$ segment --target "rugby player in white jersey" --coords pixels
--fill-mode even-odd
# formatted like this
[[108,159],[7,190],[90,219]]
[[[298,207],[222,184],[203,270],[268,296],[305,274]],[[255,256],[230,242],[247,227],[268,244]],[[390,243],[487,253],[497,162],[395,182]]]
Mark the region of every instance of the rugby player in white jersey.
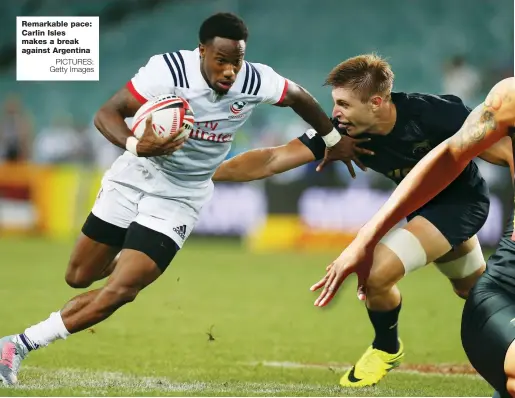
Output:
[[[112,143],[127,150],[104,175],[97,199],[72,252],[65,278],[69,285],[76,288],[86,288],[96,281],[110,275],[105,285],[72,298],[62,309],[52,313],[48,319],[29,327],[22,333],[7,336],[0,340],[0,378],[7,384],[14,384],[22,361],[28,353],[99,323],[107,318],[123,305],[134,300],[140,291],[153,282],[162,274],[193,229],[201,209],[211,197],[213,189],[211,177],[230,149],[234,134],[245,122],[258,104],[265,103],[291,108],[322,136],[328,148],[327,153],[344,161],[353,175],[351,159],[361,166],[355,155],[369,152],[356,146],[361,140],[341,137],[314,98],[298,85],[280,76],[269,66],[243,61],[248,33],[244,22],[234,14],[215,14],[203,22],[199,32],[200,45],[193,51],[180,51],[152,56],[130,81],[100,108],[95,118],[95,126]],[[138,142],[125,123],[126,118],[133,116],[143,103],[161,94],[175,94],[188,100],[195,113],[196,125],[188,140],[175,140],[177,133],[164,140],[156,137],[148,119],[144,135]],[[113,260],[121,250],[120,256],[115,268]]]

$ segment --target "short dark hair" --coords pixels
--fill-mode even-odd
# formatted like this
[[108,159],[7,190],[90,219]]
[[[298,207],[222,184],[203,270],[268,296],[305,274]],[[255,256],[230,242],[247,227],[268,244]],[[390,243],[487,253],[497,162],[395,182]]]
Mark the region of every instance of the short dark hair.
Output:
[[389,96],[393,87],[394,74],[388,62],[383,58],[375,54],[364,54],[348,59],[333,68],[326,79],[325,84],[337,88],[349,88],[358,93],[364,103],[374,95],[380,95]]
[[248,35],[248,30],[243,20],[233,13],[217,13],[206,19],[202,24],[199,31],[199,37],[200,43],[205,44],[217,37],[225,38],[238,41],[241,40],[247,41]]

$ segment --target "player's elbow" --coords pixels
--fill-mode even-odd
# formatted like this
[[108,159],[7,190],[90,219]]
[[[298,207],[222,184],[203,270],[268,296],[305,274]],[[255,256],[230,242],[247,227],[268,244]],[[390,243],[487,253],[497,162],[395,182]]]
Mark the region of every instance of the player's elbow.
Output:
[[255,179],[265,179],[273,176],[280,173],[272,168],[267,168]]
[[211,179],[214,182],[218,182],[225,181],[222,174],[217,169],[213,175]]
[[105,109],[104,105],[103,107],[102,107],[98,110],[94,116],[94,124],[97,129],[101,131],[103,127],[105,119],[108,117],[109,111]]
[[269,154],[268,161],[263,171],[263,177],[260,178],[266,178],[282,173],[291,169],[288,165],[283,158],[283,152],[285,152],[280,149],[286,148],[284,146],[282,147],[268,148]]
[[237,170],[232,166],[230,161],[225,161],[218,167],[212,177],[212,181],[217,182],[222,182],[237,181],[239,180],[235,177],[236,175]]
[[102,121],[102,117],[101,112],[100,110],[96,112],[94,116],[94,121],[93,119],[94,124],[97,129],[101,129]]
[[108,101],[99,108],[94,117],[94,124],[101,132],[103,127],[110,119],[115,118],[120,118],[123,120],[128,116],[123,114],[120,110],[109,101]]
[[469,162],[475,157],[467,152],[461,145],[451,138],[445,141],[441,144],[442,158],[446,159],[449,166],[454,166],[463,170]]
[[504,130],[505,128],[509,128],[515,124],[515,77],[510,77],[498,82],[492,89],[485,100],[484,104],[490,114],[493,114],[493,118],[489,121],[491,126],[499,130]]

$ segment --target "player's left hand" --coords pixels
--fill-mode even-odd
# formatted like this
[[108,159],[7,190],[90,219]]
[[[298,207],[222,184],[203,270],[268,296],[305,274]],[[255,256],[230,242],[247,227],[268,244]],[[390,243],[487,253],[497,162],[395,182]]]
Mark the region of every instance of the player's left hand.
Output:
[[331,148],[326,148],[324,158],[321,163],[317,166],[316,170],[320,171],[329,163],[335,161],[343,161],[346,165],[353,179],[356,176],[352,163],[352,160],[361,170],[366,171],[367,169],[359,159],[358,155],[374,155],[374,152],[357,146],[361,143],[370,141],[370,138],[358,139],[343,135],[339,142]]
[[358,277],[358,284],[357,295],[360,300],[366,300],[366,282],[369,275],[373,260],[374,247],[364,245],[357,237],[341,254],[341,255],[326,268],[326,275],[318,282],[313,285],[309,290],[315,291],[323,287],[322,292],[316,300],[314,305],[320,307],[326,306],[333,298],[342,284],[349,275],[355,272]]

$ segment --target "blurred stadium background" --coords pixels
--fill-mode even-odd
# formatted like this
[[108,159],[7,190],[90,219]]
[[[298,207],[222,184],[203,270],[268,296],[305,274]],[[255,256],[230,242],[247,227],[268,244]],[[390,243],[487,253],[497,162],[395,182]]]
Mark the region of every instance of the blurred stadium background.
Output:
[[[250,35],[247,58],[270,64],[280,73],[301,84],[314,94],[327,111],[331,111],[330,90],[321,84],[330,68],[350,56],[373,51],[389,58],[396,75],[395,90],[458,94],[472,107],[479,103],[492,83],[513,73],[513,3],[509,0],[475,0],[473,8],[468,0],[396,1],[323,0],[296,0],[294,9],[289,2],[221,0],[203,1],[199,0],[173,1],[144,0],[102,1],[22,0],[0,4],[0,21],[6,33],[0,38],[0,99],[3,103],[0,125],[0,161],[18,160],[30,162],[28,168],[16,165],[20,172],[0,172],[0,230],[25,229],[54,236],[64,236],[76,233],[98,189],[98,174],[107,168],[119,152],[95,130],[91,120],[99,106],[131,77],[152,54],[196,47],[199,23],[215,11],[228,10],[239,13],[249,25]],[[266,248],[269,244],[307,246],[298,231],[316,247],[334,232],[353,234],[384,201],[392,187],[388,180],[372,172],[359,174],[356,181],[351,181],[344,166],[336,164],[322,175],[315,172],[313,164],[260,183],[230,186],[219,184],[216,197],[227,205],[206,207],[197,234],[243,236],[254,234],[251,245]],[[100,82],[15,82],[15,15],[101,15]],[[230,156],[251,148],[284,143],[303,132],[305,124],[292,112],[263,105],[238,135]],[[480,165],[493,190],[491,217],[481,233],[483,245],[492,246],[497,242],[508,203],[504,206],[503,198],[510,195],[503,169]],[[30,179],[34,184],[15,184],[12,180]],[[317,230],[327,231],[323,239],[316,239]],[[43,174],[35,178],[34,166]],[[300,221],[308,228],[297,228]],[[38,187],[46,193],[39,195]]]
[[[100,175],[120,153],[91,124],[97,108],[135,73],[152,54],[196,47],[198,27],[204,18],[217,11],[234,11],[243,17],[250,28],[247,59],[271,65],[276,71],[306,87],[330,113],[331,107],[330,90],[322,85],[327,72],[340,61],[361,53],[376,52],[388,58],[396,75],[394,90],[457,94],[471,107],[477,105],[495,82],[514,73],[513,0],[388,0],[297,0],[293,1],[251,0],[20,0],[0,3],[0,103],[0,217],[0,268],[5,276],[19,275],[16,266],[34,279],[32,283],[16,278],[1,293],[0,297],[10,301],[17,285],[34,292],[42,275],[60,300],[71,296],[61,279],[71,244],[98,193]],[[243,272],[227,262],[243,263],[254,268],[253,277],[264,284],[260,292],[269,292],[279,287],[267,278],[292,278],[292,286],[298,279],[281,269],[281,264],[297,264],[304,275],[300,289],[307,298],[302,305],[310,306],[309,283],[315,281],[325,266],[387,198],[393,187],[387,179],[373,172],[360,172],[353,182],[343,165],[335,164],[319,175],[312,164],[264,181],[248,184],[217,184],[214,201],[204,209],[195,234],[178,263],[187,267],[220,267],[206,273],[209,279]],[[15,20],[15,16],[100,15],[100,82],[15,82]],[[304,132],[305,124],[291,111],[262,105],[239,133],[229,157],[252,148],[282,144]],[[492,204],[489,218],[480,235],[483,247],[494,247],[501,234],[504,221],[513,206],[508,171],[477,161],[492,190]],[[410,359],[415,362],[466,362],[458,338],[460,300],[447,307],[457,309],[452,315],[442,315],[437,309],[441,302],[422,304],[431,318],[454,325],[452,343],[440,358],[423,349]],[[362,309],[355,308],[364,326],[357,328],[351,344],[339,347],[350,355],[337,358],[321,355],[320,361],[340,360],[347,363],[357,358],[371,338]],[[412,301],[426,303],[420,289],[442,281],[424,270],[413,280]],[[28,321],[13,312],[3,318],[21,327]],[[292,351],[285,350],[284,359],[309,338],[291,342]],[[197,293],[208,298],[221,293],[208,288]],[[42,303],[33,322],[50,310]],[[247,307],[236,313],[253,322]],[[421,395],[431,395],[435,391],[421,389]],[[253,308],[263,299],[256,293]],[[377,394],[390,395],[390,390],[380,390]],[[317,340],[315,330],[311,330],[312,342]],[[306,349],[306,358],[317,354]],[[281,357],[281,352],[273,351],[270,356]],[[423,319],[406,326],[415,328]],[[441,297],[451,300],[451,294],[444,293]],[[302,251],[317,251],[304,257]],[[472,389],[467,394],[486,392]],[[203,249],[210,263],[202,259]],[[403,394],[416,394],[408,388]],[[269,257],[267,253],[285,252]],[[304,312],[299,317],[313,317]],[[264,320],[269,312],[260,315]]]

